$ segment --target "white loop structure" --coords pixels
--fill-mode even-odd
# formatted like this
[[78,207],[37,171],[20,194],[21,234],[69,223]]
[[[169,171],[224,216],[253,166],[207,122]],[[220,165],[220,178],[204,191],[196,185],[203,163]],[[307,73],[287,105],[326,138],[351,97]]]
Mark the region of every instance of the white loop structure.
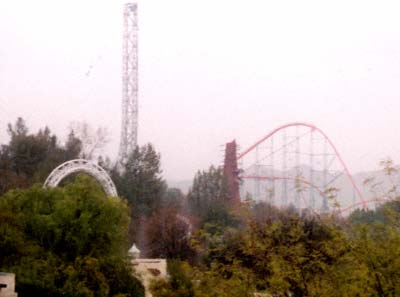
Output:
[[113,197],[119,197],[115,186],[112,180],[108,174],[103,168],[96,164],[90,161],[82,159],[76,159],[74,160],[68,161],[60,165],[52,171],[46,180],[43,187],[46,188],[52,188],[57,187],[62,180],[69,175],[79,172],[83,172],[91,176],[97,180],[103,188],[106,194]]

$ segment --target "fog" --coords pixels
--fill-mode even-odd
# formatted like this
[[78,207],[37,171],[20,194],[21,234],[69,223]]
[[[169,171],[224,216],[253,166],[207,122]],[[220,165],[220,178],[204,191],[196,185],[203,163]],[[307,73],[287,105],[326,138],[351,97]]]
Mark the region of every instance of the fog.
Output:
[[[375,169],[382,158],[390,155],[396,162],[400,157],[400,139],[398,130],[400,83],[400,32],[399,3],[394,1],[215,1],[146,0],[139,3],[139,144],[152,142],[161,154],[165,177],[170,180],[191,179],[196,170],[223,162],[223,144],[235,138],[243,150],[277,126],[292,121],[310,122],[324,130],[336,145],[352,172]],[[57,134],[65,138],[70,122],[85,121],[95,127],[102,126],[109,128],[112,137],[105,153],[115,158],[119,143],[121,114],[122,2],[113,0],[25,1],[1,0],[0,5],[0,143],[7,142],[6,125],[20,116],[26,119],[30,127],[35,130],[47,124]]]

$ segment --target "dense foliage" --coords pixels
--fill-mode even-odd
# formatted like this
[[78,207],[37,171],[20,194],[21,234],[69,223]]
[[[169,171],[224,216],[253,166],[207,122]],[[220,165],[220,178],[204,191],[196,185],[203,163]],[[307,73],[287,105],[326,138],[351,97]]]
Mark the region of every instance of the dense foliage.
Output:
[[76,182],[65,187],[49,190],[45,190],[38,186],[25,190],[18,190],[12,191],[0,198],[0,270],[15,272],[17,276],[17,290],[20,296],[116,296],[121,293],[125,296],[143,296],[142,286],[132,275],[132,271],[127,258],[127,247],[126,236],[129,219],[127,205],[120,200],[108,198],[94,181],[86,177],[80,177]]
[[126,164],[119,164],[111,170],[111,176],[118,190],[119,195],[127,200],[129,204],[131,217],[131,224],[129,227],[129,240],[137,245],[141,251],[143,256],[150,254],[151,247],[149,247],[146,229],[148,218],[154,215],[162,206],[162,199],[167,188],[166,184],[161,175],[162,171],[161,166],[160,156],[150,143],[141,147],[136,147],[128,158]]
[[198,219],[198,225],[203,226],[206,224],[215,224],[221,226],[227,226],[234,223],[234,219],[231,215],[227,202],[228,193],[227,186],[223,172],[220,168],[216,168],[212,166],[206,171],[198,171],[194,178],[192,186],[188,194],[188,212],[194,217]]
[[161,169],[160,156],[151,144],[148,144],[141,147],[137,147],[128,158],[127,162],[121,170],[117,167],[113,170],[112,175],[114,181],[118,189],[120,195],[127,199],[131,204],[135,205],[135,209],[133,211],[136,216],[150,216],[155,210],[160,209],[161,199],[166,189],[166,184],[161,175],[162,171]]
[[[41,129],[36,133],[31,133],[23,118],[18,118],[15,124],[8,124],[9,143],[0,146],[0,196],[10,190],[30,187],[36,183],[42,184],[53,169],[65,161],[77,158],[90,158],[98,156],[97,162],[109,172],[117,188],[119,195],[128,201],[128,207],[131,218],[128,233],[129,244],[137,243],[145,255],[150,250],[154,250],[145,235],[149,219],[166,207],[177,209],[184,203],[183,194],[172,189],[168,190],[162,175],[160,156],[150,143],[136,148],[129,157],[128,161],[123,167],[112,164],[109,158],[100,155],[101,149],[106,144],[108,137],[104,128],[93,129],[85,123],[75,123],[71,125],[70,132],[64,144],[60,142],[57,136],[52,134],[48,127]],[[74,180],[73,176],[63,181],[61,185],[66,185]]]
[[398,214],[394,216],[390,209],[386,214],[391,223],[356,224],[333,218],[322,218],[304,217],[292,212],[275,209],[273,214],[266,212],[264,219],[255,219],[252,208],[247,215],[248,221],[245,227],[237,228],[226,228],[222,233],[215,235],[202,230],[203,239],[200,247],[208,250],[199,265],[191,266],[186,262],[181,262],[179,267],[174,262],[174,269],[181,271],[173,276],[182,278],[168,282],[156,282],[153,287],[154,297],[171,297],[183,291],[188,296],[253,296],[255,291],[274,296],[399,296],[400,292],[400,245],[400,235]]
[[0,146],[0,195],[6,193],[8,190],[18,188],[27,188],[38,182],[43,182],[49,174],[55,167],[68,160],[76,158],[79,156],[81,149],[81,142],[71,131],[64,146],[59,144],[57,136],[51,134],[51,131],[46,127],[35,134],[31,134],[23,119],[19,118],[14,125],[8,124],[8,133],[10,137],[9,144]]
[[190,296],[203,297],[207,296],[230,297],[254,296],[254,292],[271,296],[400,296],[400,201],[396,199],[374,210],[355,212],[346,219],[332,216],[317,216],[309,214],[300,214],[294,209],[278,209],[264,203],[245,203],[238,209],[233,209],[219,197],[223,196],[223,178],[212,168],[207,172],[199,172],[194,181],[192,190],[189,194],[189,210],[200,219],[201,223],[191,237],[191,243],[196,252],[197,259],[171,263],[170,280],[155,282],[152,288],[155,297]]

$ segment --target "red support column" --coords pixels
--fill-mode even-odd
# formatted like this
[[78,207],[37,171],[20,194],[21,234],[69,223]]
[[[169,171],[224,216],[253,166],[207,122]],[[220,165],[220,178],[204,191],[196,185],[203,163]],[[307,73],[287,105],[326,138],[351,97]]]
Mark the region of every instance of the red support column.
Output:
[[237,146],[235,140],[226,144],[225,152],[224,169],[224,173],[226,178],[228,189],[228,194],[229,194],[228,198],[233,204],[240,203],[239,183],[237,159]]

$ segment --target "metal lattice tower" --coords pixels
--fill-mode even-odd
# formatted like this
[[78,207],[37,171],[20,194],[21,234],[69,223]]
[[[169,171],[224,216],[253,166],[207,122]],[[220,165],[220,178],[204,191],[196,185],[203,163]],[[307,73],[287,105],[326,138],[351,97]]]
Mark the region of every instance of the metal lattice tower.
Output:
[[124,24],[123,47],[123,57],[122,78],[123,82],[122,91],[122,118],[121,135],[119,153],[119,162],[123,164],[126,163],[129,155],[135,148],[137,144],[138,116],[138,32],[137,9],[137,3],[127,3],[124,7]]

